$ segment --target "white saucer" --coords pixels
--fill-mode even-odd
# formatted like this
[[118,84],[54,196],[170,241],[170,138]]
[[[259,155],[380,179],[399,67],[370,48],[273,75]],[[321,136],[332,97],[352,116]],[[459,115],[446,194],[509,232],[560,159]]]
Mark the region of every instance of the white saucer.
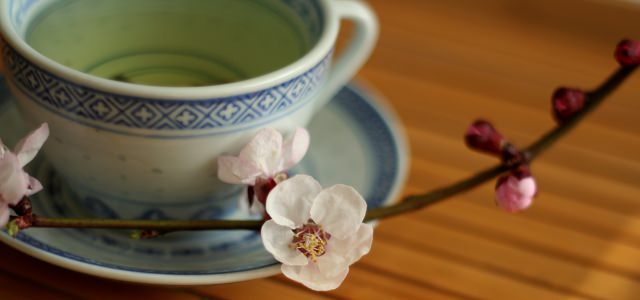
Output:
[[[176,233],[152,240],[133,240],[123,231],[32,228],[21,232],[15,240],[5,233],[0,234],[1,241],[25,253],[53,264],[87,274],[124,281],[154,284],[193,285],[235,282],[273,275],[279,272],[279,264],[264,250],[258,233],[246,231],[213,231],[198,233]],[[393,112],[377,97],[365,88],[349,85],[342,90],[328,106],[319,112],[308,128],[311,134],[311,147],[301,166],[294,171],[312,175],[325,186],[340,183],[354,186],[367,200],[370,207],[376,207],[390,203],[398,196],[406,175],[408,154],[405,137]],[[46,189],[33,197],[34,213],[49,216],[74,216],[80,209],[48,163],[41,159],[30,165],[29,173],[42,181]],[[0,81],[0,136],[8,145],[12,145],[26,132],[11,96]]]

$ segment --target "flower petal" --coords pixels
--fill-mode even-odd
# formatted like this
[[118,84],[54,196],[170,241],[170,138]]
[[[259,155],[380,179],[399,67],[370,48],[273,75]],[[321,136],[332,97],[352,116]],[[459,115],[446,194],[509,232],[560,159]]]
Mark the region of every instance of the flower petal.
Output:
[[306,223],[309,219],[312,202],[315,197],[321,192],[322,188],[320,184],[312,177],[307,175],[297,175],[278,184],[269,194],[267,198],[266,207],[267,212],[276,223],[280,225],[295,229]]
[[327,291],[335,289],[340,286],[346,277],[349,271],[348,267],[341,270],[332,276],[327,276],[321,272],[316,264],[311,263],[305,266],[296,266],[282,265],[281,269],[284,275],[292,280],[300,282],[309,288],[316,291]]
[[367,209],[367,204],[360,194],[352,187],[344,185],[338,184],[324,190],[318,194],[311,208],[311,219],[322,226],[324,230],[339,239],[346,239],[351,235],[355,234],[363,220]]
[[4,228],[8,222],[10,215],[9,207],[5,204],[1,204],[0,202],[0,228]]
[[348,262],[342,253],[335,251],[328,251],[323,255],[318,257],[315,263],[316,263],[319,271],[323,274],[328,277],[333,277],[340,274],[343,270],[349,266]]
[[534,198],[537,193],[537,187],[535,179],[532,177],[528,177],[521,179],[519,182],[519,190],[523,197]]
[[238,163],[238,158],[231,156],[221,156],[217,158],[218,172],[218,178],[222,181],[226,183],[233,184],[241,184],[241,179],[233,173],[233,169],[234,165]]
[[289,247],[293,240],[294,234],[290,228],[276,224],[273,220],[269,220],[262,225],[261,233],[263,244],[267,251],[273,255],[275,259],[284,264],[300,266],[308,264],[308,258],[300,252]]
[[294,132],[291,137],[284,142],[282,153],[283,161],[283,171],[288,169],[294,166],[300,162],[306,153],[308,149],[310,142],[310,138],[309,134],[307,130],[303,128],[297,128]]
[[218,177],[221,181],[232,184],[241,184],[254,185],[256,177],[261,175],[262,171],[252,162],[241,158],[230,156],[220,156],[217,161],[218,163]]
[[281,134],[276,129],[266,128],[259,131],[255,136],[241,151],[239,155],[239,158],[253,163],[261,172],[264,177],[271,177],[282,170],[283,166],[282,153],[282,149],[283,139]]
[[42,190],[43,188],[42,184],[35,178],[27,175],[28,177],[28,190],[27,188],[26,196],[30,196]]
[[529,207],[532,203],[537,189],[535,180],[531,177],[526,177],[522,179],[519,179],[512,175],[509,175],[500,179],[496,188],[496,204],[503,209],[509,212],[519,212]]
[[13,204],[18,202],[27,193],[28,183],[28,176],[22,169],[18,160],[17,156],[12,153],[6,152],[2,160],[0,160],[0,201],[2,201],[6,204]]
[[373,227],[369,224],[361,224],[357,232],[346,239],[331,238],[327,246],[327,253],[340,253],[343,255],[347,265],[351,265],[357,261],[363,256],[369,253],[373,240]]
[[22,168],[28,163],[33,160],[36,155],[47,139],[49,135],[49,128],[47,123],[43,123],[39,128],[35,130],[30,133],[24,138],[18,142],[16,146],[14,151],[17,156]]
[[6,146],[5,144],[4,146],[2,139],[0,139],[0,159],[2,159],[3,158],[5,153],[8,152],[9,152],[9,150]]

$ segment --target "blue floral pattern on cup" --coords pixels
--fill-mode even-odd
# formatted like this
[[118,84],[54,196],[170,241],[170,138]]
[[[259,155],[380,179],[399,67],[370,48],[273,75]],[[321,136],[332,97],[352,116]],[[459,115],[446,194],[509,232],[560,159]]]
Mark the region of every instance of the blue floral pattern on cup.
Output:
[[10,80],[33,101],[55,113],[73,121],[96,128],[118,132],[118,128],[125,130],[131,128],[165,132],[191,130],[204,131],[269,120],[286,114],[314,98],[309,95],[318,91],[331,58],[331,54],[327,55],[322,61],[308,71],[297,77],[274,87],[247,94],[230,97],[196,100],[183,100],[179,99],[163,100],[138,98],[108,93],[92,89],[64,80],[28,61],[9,46],[5,46],[3,50],[6,64],[13,76]]

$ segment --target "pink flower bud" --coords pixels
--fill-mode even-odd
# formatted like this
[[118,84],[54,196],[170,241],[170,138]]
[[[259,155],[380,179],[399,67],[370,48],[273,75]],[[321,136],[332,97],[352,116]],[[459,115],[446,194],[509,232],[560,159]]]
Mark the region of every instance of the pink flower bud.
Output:
[[640,64],[640,41],[635,40],[625,39],[620,42],[617,46],[615,52],[615,56],[620,65],[625,66],[636,65]]
[[556,90],[553,94],[552,99],[553,114],[558,123],[563,123],[570,119],[574,114],[582,110],[584,107],[586,100],[585,93],[578,89],[561,87]]
[[496,131],[492,124],[484,120],[477,120],[468,128],[465,137],[465,142],[469,148],[494,155],[501,155],[501,151],[506,141],[500,133]]
[[496,201],[497,205],[506,211],[511,212],[517,212],[526,209],[532,204],[533,199],[537,192],[536,182],[532,176],[526,173],[512,174],[499,178],[496,188]]

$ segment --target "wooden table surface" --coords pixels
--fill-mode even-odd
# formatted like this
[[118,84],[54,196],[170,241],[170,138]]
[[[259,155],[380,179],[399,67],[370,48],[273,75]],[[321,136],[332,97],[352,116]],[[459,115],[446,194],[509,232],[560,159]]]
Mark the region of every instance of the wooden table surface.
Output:
[[[534,164],[533,169],[541,190],[531,210],[519,214],[508,214],[496,208],[493,201],[493,183],[425,210],[383,221],[377,229],[372,252],[354,266],[342,287],[329,293],[315,293],[280,276],[233,284],[191,287],[162,287],[116,282],[69,271],[34,259],[4,245],[0,246],[0,299],[203,299],[216,298],[303,299],[343,298],[406,299],[563,299],[570,298],[603,299],[640,299],[640,121],[640,74],[636,74],[584,123]],[[461,140],[464,130],[477,116],[489,119],[518,145],[526,145],[554,125],[550,116],[549,97],[555,87],[565,85],[589,88],[595,86],[617,67],[612,55],[613,46],[623,37],[640,38],[640,9],[627,2],[572,0],[515,1],[505,0],[471,1],[371,0],[381,22],[381,37],[375,53],[359,75],[386,96],[398,113],[411,143],[411,168],[404,194],[421,192],[449,183],[495,163],[492,158],[469,151]]]

